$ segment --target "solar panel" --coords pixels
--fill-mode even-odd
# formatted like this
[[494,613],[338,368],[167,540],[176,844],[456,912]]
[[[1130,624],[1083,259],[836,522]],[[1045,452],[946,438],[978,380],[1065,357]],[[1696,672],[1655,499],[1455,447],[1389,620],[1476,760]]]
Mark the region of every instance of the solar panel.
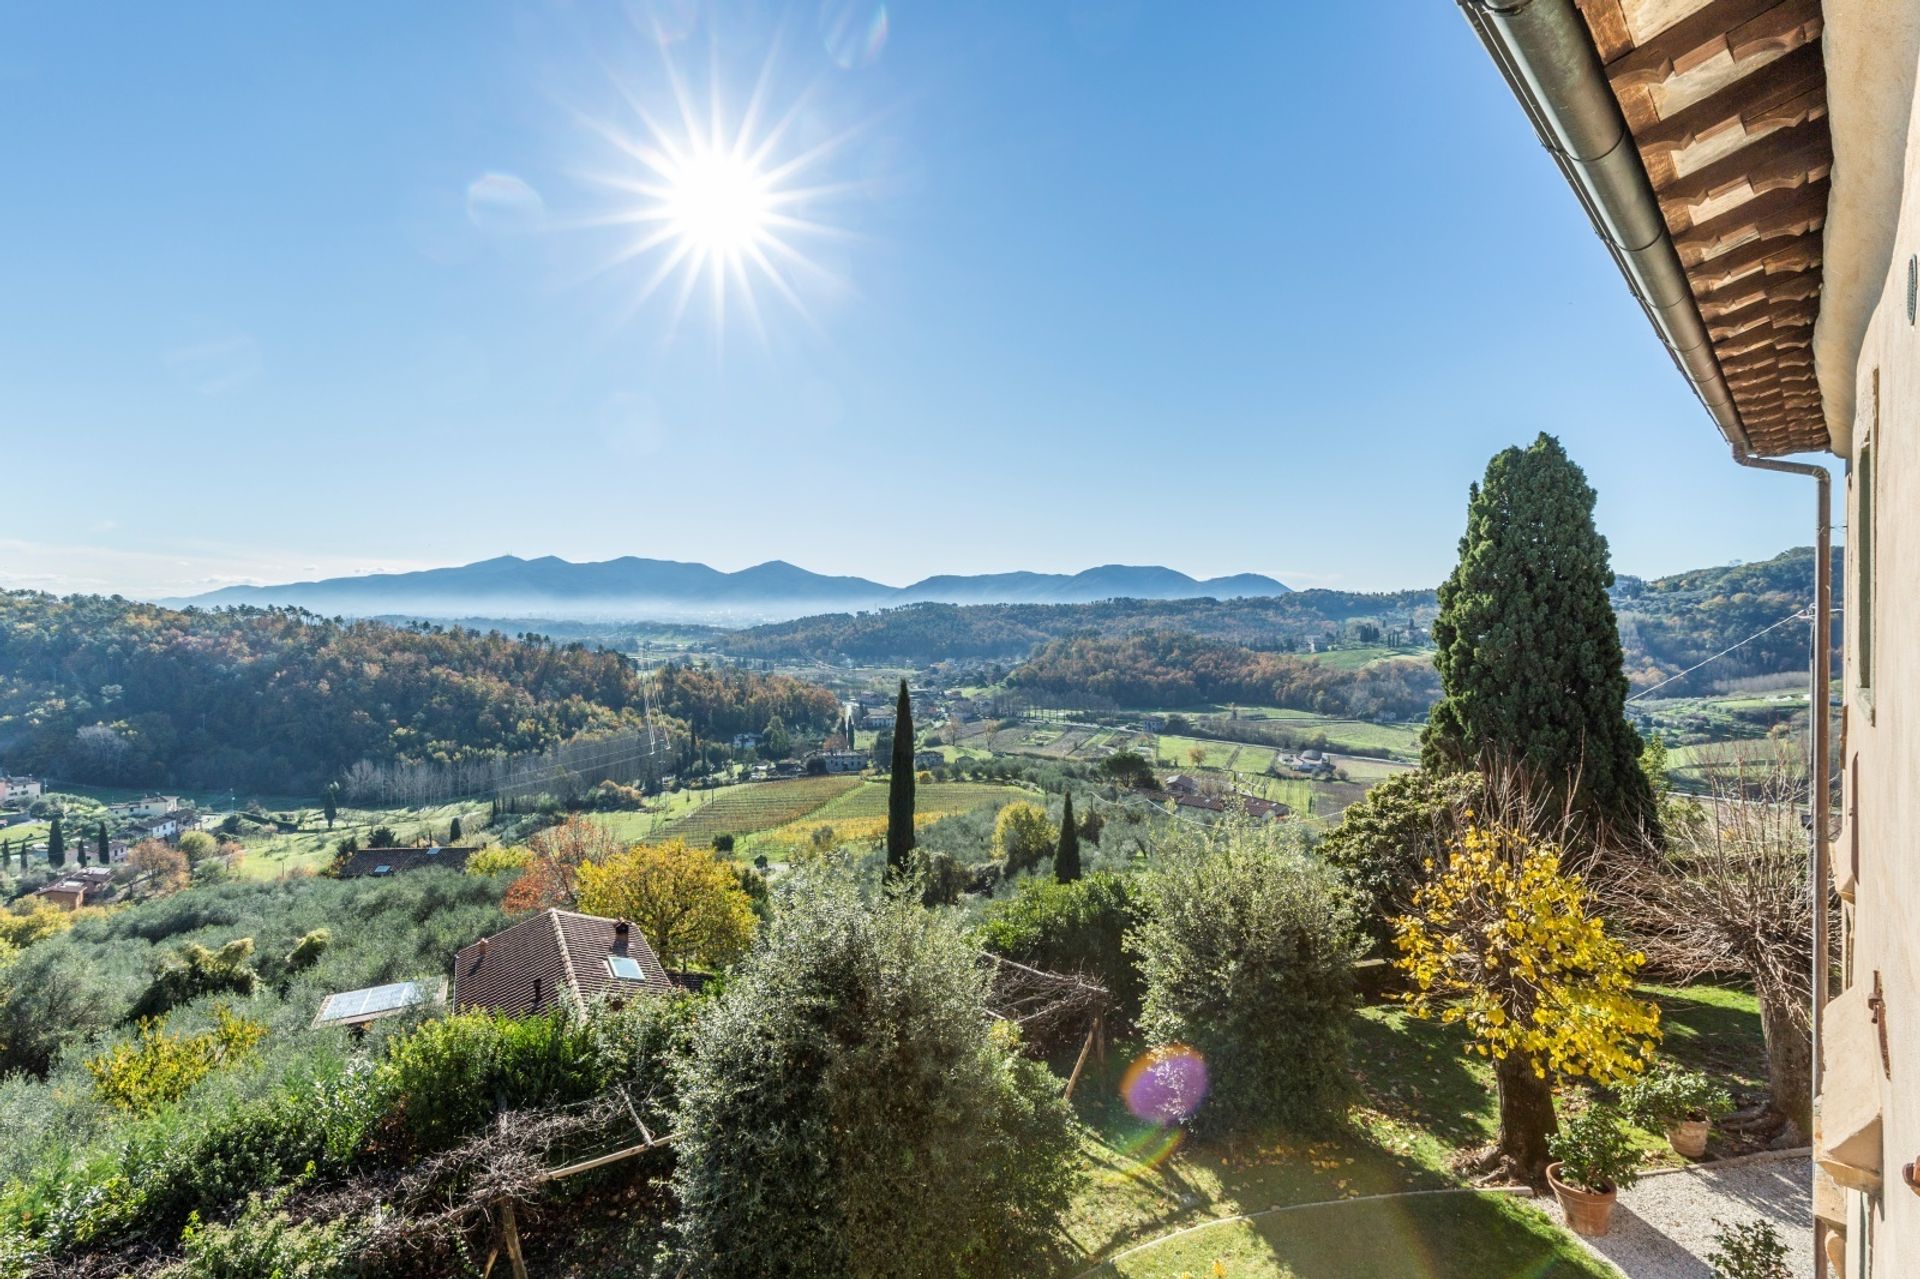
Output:
[[646,973],[639,961],[631,957],[615,955],[608,958],[609,969],[615,977],[628,980],[642,981],[646,980]]
[[345,992],[328,996],[315,1019],[315,1025],[381,1016],[415,1005],[429,1002],[435,998],[440,983],[427,981],[410,981]]

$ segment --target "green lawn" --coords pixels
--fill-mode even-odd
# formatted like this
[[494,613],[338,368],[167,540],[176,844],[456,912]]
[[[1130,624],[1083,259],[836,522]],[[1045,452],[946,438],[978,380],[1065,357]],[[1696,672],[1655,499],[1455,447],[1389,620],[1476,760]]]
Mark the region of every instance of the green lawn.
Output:
[[[1486,1146],[1498,1130],[1492,1073],[1481,1060],[1466,1058],[1461,1028],[1411,1019],[1395,1005],[1363,1007],[1356,1019],[1352,1052],[1356,1093],[1344,1126],[1313,1138],[1280,1133],[1223,1144],[1169,1141],[1128,1115],[1115,1094],[1128,1054],[1121,1048],[1090,1068],[1074,1101],[1091,1134],[1084,1157],[1090,1176],[1070,1212],[1068,1234],[1076,1254],[1059,1269],[1064,1277],[1118,1251],[1207,1220],[1283,1207],[1460,1184],[1452,1169],[1462,1154]],[[1581,1259],[1570,1240],[1528,1209],[1463,1196],[1399,1201],[1365,1210],[1367,1239],[1338,1238],[1339,1247],[1361,1252],[1317,1251],[1344,1205],[1211,1228],[1098,1272],[1112,1277],[1207,1276],[1216,1257],[1231,1275],[1257,1279],[1354,1275],[1465,1276],[1588,1276],[1607,1272],[1575,1268]],[[1701,986],[1642,988],[1663,1008],[1664,1053],[1682,1066],[1716,1073],[1740,1091],[1752,1091],[1764,1070],[1756,1005],[1744,991]],[[1635,1131],[1652,1164],[1680,1163],[1657,1134]],[[1585,1087],[1566,1089],[1562,1109],[1589,1104]],[[1482,1253],[1500,1262],[1475,1268]],[[1406,1269],[1412,1257],[1433,1269]]]
[[1094,1274],[1120,1279],[1474,1279],[1613,1279],[1617,1272],[1593,1256],[1534,1204],[1503,1195],[1452,1194],[1335,1204],[1284,1211],[1247,1222],[1229,1222],[1201,1229],[1102,1267]]

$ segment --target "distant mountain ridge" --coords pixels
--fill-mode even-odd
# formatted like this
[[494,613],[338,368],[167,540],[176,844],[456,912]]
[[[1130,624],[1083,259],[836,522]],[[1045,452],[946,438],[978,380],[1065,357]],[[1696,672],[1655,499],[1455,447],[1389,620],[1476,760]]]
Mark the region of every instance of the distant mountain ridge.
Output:
[[1289,594],[1290,588],[1269,576],[1248,573],[1202,580],[1163,566],[1102,565],[1073,574],[1026,572],[934,576],[900,589],[860,577],[823,575],[777,560],[726,573],[704,564],[627,556],[605,561],[577,563],[550,556],[528,559],[507,555],[462,566],[265,586],[232,586],[190,598],[161,601],[174,606],[293,605],[321,613],[360,616],[405,614],[427,618],[522,615],[748,623],[927,602],[958,604],[1022,603],[1073,604],[1120,598],[1159,600],[1262,597]]

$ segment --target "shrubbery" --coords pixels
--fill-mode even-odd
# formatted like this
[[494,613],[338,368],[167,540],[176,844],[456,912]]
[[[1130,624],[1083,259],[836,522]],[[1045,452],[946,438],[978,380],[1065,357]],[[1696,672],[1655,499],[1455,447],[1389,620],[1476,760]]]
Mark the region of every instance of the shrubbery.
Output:
[[1143,983],[1134,957],[1125,946],[1126,933],[1139,921],[1137,878],[1113,872],[1099,872],[1068,884],[1037,877],[1021,880],[1013,896],[992,903],[977,934],[982,945],[993,952],[1046,971],[1082,973],[1105,986],[1113,997],[1113,1011],[1129,1022],[1139,1014]]
[[1365,898],[1365,928],[1378,944],[1392,941],[1392,920],[1408,911],[1416,888],[1434,871],[1444,869],[1449,849],[1457,835],[1459,814],[1475,802],[1484,786],[1478,774],[1444,774],[1418,769],[1396,774],[1372,786],[1363,797],[1346,809],[1339,824],[1317,846],[1318,854],[1339,870],[1347,883]]
[[683,1207],[679,1228],[689,1275],[712,1278],[774,1274],[1027,1276],[1031,1274],[1073,1188],[1074,1127],[1055,1076],[1016,1053],[1008,1035],[987,1017],[985,985],[971,946],[951,918],[904,900],[865,904],[844,881],[812,877],[786,893],[770,929],[709,1014],[685,1077],[675,1187]]
[[1201,1052],[1209,1073],[1212,1091],[1191,1122],[1204,1132],[1229,1132],[1272,1121],[1310,1129],[1339,1114],[1347,1081],[1350,1028],[1355,1005],[1352,965],[1361,947],[1351,898],[1330,868],[1306,855],[1297,827],[1230,820],[1200,835],[1185,829],[1168,841],[1155,868],[1143,875],[1140,923],[1127,937],[1145,981],[1140,1027],[1152,1044],[1185,1044]]

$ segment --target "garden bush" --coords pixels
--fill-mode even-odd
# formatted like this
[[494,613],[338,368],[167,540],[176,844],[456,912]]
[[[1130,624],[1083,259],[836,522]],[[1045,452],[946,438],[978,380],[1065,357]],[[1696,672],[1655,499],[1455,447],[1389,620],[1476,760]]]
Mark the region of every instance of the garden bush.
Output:
[[1376,943],[1389,943],[1393,935],[1392,920],[1408,910],[1417,887],[1435,870],[1442,869],[1458,829],[1457,815],[1473,803],[1484,786],[1478,774],[1441,774],[1419,769],[1396,774],[1373,786],[1343,813],[1340,823],[1317,845],[1317,850],[1365,900],[1363,926]]
[[1065,885],[1039,876],[1023,879],[1012,896],[992,903],[978,931],[979,942],[989,951],[1046,971],[1081,973],[1105,986],[1113,997],[1111,1011],[1128,1022],[1138,1017],[1143,984],[1135,958],[1126,948],[1125,936],[1139,921],[1137,877],[1113,872],[1099,872]]
[[1231,819],[1207,831],[1184,827],[1165,839],[1141,886],[1141,920],[1126,942],[1138,960],[1145,987],[1139,1027],[1153,1045],[1185,1044],[1199,1051],[1206,1063],[1211,1092],[1189,1120],[1197,1130],[1219,1135],[1276,1121],[1302,1130],[1321,1127],[1344,1113],[1350,1027],[1356,1004],[1352,966],[1362,948],[1352,898],[1331,869],[1307,855],[1297,826]]
[[847,880],[816,872],[786,889],[771,927],[704,1020],[684,1077],[674,1186],[682,1206],[678,1229],[688,1275],[706,1279],[811,1274],[873,1279],[882,1276],[965,1275],[977,1279],[1032,1275],[1075,1185],[1073,1123],[1055,1075],[1017,1053],[1010,1032],[987,1015],[985,983],[971,944],[951,917],[903,899],[864,903]]

